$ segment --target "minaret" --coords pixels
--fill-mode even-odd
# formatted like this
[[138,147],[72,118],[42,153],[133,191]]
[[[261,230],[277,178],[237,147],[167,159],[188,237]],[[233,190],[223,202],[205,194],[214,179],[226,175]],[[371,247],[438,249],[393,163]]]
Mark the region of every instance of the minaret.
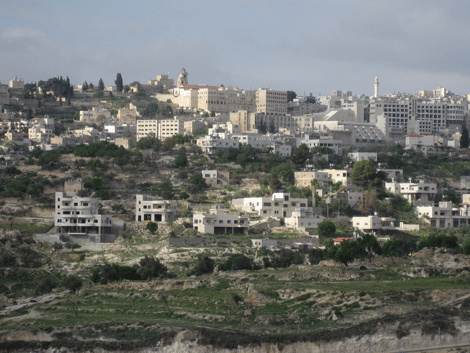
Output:
[[375,86],[374,93],[374,97],[378,97],[379,95],[379,85],[378,76],[375,77],[375,81],[374,88]]

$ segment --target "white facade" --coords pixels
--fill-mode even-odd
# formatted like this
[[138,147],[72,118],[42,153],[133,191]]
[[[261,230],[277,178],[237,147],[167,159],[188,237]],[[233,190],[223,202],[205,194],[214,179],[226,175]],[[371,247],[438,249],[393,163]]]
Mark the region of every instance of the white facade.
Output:
[[227,138],[222,138],[218,136],[210,135],[206,135],[205,137],[197,140],[197,145],[202,149],[204,153],[210,155],[215,154],[220,151],[226,149],[232,148],[239,149],[239,142],[237,139]]
[[452,202],[439,202],[437,206],[433,205],[416,207],[415,212],[419,218],[426,221],[431,226],[439,228],[449,228],[453,227],[456,228],[462,225],[470,225],[470,209],[469,204],[464,202],[458,207],[453,207]]
[[170,138],[176,135],[180,135],[183,136],[184,134],[184,122],[183,120],[175,119],[167,119],[163,120],[159,120],[158,123],[158,133],[157,135],[158,139],[162,140],[168,138]]
[[385,231],[395,229],[394,223],[396,218],[388,217],[380,217],[376,215],[369,215],[371,216],[357,217],[352,217],[351,221],[353,229],[354,227],[365,233],[380,234]]
[[164,222],[173,221],[177,219],[177,201],[167,200],[152,200],[148,197],[144,195],[136,195],[136,206],[135,215],[137,222],[145,221],[160,222]]
[[106,234],[112,234],[112,217],[108,215],[102,215],[98,213],[98,200],[94,198],[70,196],[63,192],[55,192],[55,212],[54,223],[57,234],[72,236],[76,240],[95,242],[102,242]]
[[248,230],[250,225],[250,220],[248,216],[244,215],[237,215],[229,214],[221,206],[213,205],[208,213],[193,213],[193,229],[201,233],[208,234],[248,234]]
[[274,218],[278,219],[292,216],[292,212],[299,208],[308,208],[308,200],[305,198],[291,198],[289,193],[279,192],[281,193],[273,193],[271,197],[253,197],[236,199],[232,199],[232,206],[241,211],[252,212],[256,212],[261,219],[268,218]]
[[313,213],[311,209],[305,208],[298,208],[293,211],[291,216],[285,218],[285,226],[289,228],[299,229],[314,228],[318,228],[318,224],[322,222],[324,218],[321,214],[317,214]]
[[421,180],[417,183],[415,182],[385,182],[385,189],[393,194],[402,196],[404,198],[414,206],[431,206],[434,202],[433,200],[437,193],[437,183],[430,183]]

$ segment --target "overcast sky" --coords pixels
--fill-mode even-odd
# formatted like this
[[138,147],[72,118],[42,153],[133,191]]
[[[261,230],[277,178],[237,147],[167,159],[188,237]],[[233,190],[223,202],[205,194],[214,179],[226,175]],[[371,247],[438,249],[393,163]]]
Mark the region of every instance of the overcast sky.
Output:
[[7,83],[15,74],[27,82],[58,76],[69,76],[73,85],[87,81],[96,84],[101,77],[106,85],[113,85],[118,72],[122,73],[125,84],[134,81],[145,83],[159,74],[168,74],[175,80],[183,67],[188,71],[190,84],[224,85],[255,89],[265,87],[282,90],[295,90],[297,94],[330,95],[332,90],[349,90],[356,94],[373,95],[374,76],[379,75],[380,94],[434,89],[441,85],[458,94],[469,94],[470,54],[468,47],[470,36],[470,0],[447,1],[437,0],[352,1],[202,0],[164,0],[144,1],[100,0],[14,1],[0,0],[0,82]]

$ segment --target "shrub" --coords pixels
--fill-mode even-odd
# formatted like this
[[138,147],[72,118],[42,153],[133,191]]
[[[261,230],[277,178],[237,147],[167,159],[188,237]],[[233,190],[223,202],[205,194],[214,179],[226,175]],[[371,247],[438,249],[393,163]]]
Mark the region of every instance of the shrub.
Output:
[[154,222],[151,222],[147,223],[146,229],[152,233],[153,235],[158,229],[158,224]]
[[190,274],[194,274],[197,276],[199,276],[203,274],[208,274],[213,272],[214,268],[214,261],[210,258],[208,256],[204,255],[205,256],[199,256],[194,269],[193,271],[190,271]]
[[66,277],[65,277],[62,283],[64,287],[74,292],[74,293],[82,287],[83,283],[81,279],[78,276],[74,275],[70,275]]

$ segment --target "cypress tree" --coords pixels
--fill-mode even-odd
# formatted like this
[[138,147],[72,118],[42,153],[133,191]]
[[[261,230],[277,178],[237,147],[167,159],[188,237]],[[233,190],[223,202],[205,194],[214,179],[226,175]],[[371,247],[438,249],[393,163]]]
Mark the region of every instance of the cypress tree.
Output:
[[121,73],[117,73],[116,80],[115,79],[116,88],[117,92],[121,93],[123,90],[123,81]]
[[469,148],[470,141],[469,138],[469,133],[468,129],[464,126],[462,128],[462,134],[460,140],[460,148]]
[[98,90],[103,91],[104,91],[105,87],[104,83],[101,77],[99,80],[98,86]]

